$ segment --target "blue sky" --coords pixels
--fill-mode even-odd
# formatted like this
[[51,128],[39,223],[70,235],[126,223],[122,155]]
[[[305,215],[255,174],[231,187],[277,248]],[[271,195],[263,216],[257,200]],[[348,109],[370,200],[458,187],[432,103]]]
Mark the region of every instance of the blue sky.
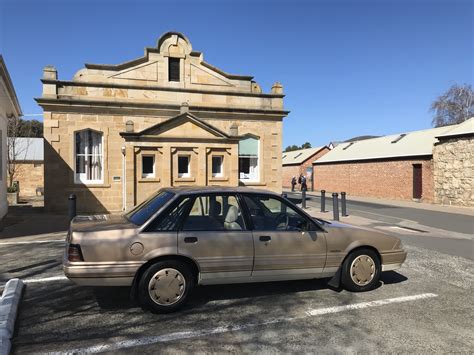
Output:
[[453,84],[473,82],[474,2],[467,0],[404,0],[262,1],[205,1],[80,1],[0,0],[0,51],[4,57],[25,114],[42,113],[32,98],[40,96],[42,68],[49,64],[56,66],[60,79],[69,80],[86,62],[114,64],[141,57],[145,46],[154,46],[158,37],[168,30],[184,32],[190,39],[194,49],[203,52],[206,61],[230,73],[252,75],[267,93],[274,81],[282,82],[286,94],[285,107],[292,112],[284,121],[283,146],[310,141],[314,146],[365,134],[380,135],[427,128],[431,125],[430,103]]

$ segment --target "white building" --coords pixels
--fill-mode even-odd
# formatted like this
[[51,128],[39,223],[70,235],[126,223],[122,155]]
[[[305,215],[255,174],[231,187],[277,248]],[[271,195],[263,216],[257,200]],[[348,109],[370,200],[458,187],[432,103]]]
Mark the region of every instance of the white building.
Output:
[[8,117],[18,117],[22,115],[21,109],[17,97],[9,74],[2,56],[0,54],[0,219],[4,217],[7,212],[8,208],[6,193],[7,187],[7,121]]

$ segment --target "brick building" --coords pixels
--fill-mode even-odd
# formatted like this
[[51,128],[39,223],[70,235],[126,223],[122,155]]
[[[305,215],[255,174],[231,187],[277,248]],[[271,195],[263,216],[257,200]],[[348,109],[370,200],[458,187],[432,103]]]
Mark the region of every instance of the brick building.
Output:
[[308,189],[312,189],[313,179],[313,161],[321,157],[330,150],[326,145],[321,147],[303,149],[282,153],[282,186],[285,188],[291,188],[291,181],[293,176],[297,177],[301,174],[306,175]]
[[43,138],[31,138],[18,137],[9,139],[15,139],[15,153],[11,152],[10,164],[14,165],[14,172],[15,170],[14,180],[19,183],[19,195],[22,197],[31,196],[35,196],[42,193],[44,185],[44,166],[43,149],[44,145]]
[[341,143],[328,153],[314,162],[315,189],[331,192],[338,192],[345,191],[348,195],[381,198],[405,200],[419,200],[425,202],[435,202],[434,182],[433,147],[438,137],[454,127],[450,126],[404,133],[352,142]]
[[164,186],[203,185],[255,186],[281,192],[282,119],[289,113],[283,107],[283,86],[276,81],[269,93],[264,93],[251,76],[229,74],[205,62],[201,52],[194,51],[187,37],[178,32],[168,32],[159,38],[155,47],[145,49],[145,56],[117,65],[86,64],[70,81],[59,80],[55,67],[45,67],[43,75],[43,95],[37,101],[44,111],[45,206],[46,210],[66,210],[68,194],[75,193],[78,198],[78,210],[84,212],[103,212],[120,211],[142,201],[151,193]]

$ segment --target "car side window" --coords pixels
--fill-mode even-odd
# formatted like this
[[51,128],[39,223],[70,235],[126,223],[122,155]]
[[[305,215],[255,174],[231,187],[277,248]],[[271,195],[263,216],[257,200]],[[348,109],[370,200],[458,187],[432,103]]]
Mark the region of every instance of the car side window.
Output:
[[196,196],[189,214],[185,217],[182,228],[183,231],[210,231],[245,230],[244,220],[243,219],[240,206],[237,199],[234,195],[228,195],[211,194]]
[[245,202],[250,212],[250,214],[255,230],[268,231],[301,231],[308,230],[311,226],[307,218],[302,215],[291,206],[282,200],[268,196],[262,195],[244,195]]
[[166,211],[153,222],[148,231],[176,231],[178,228],[178,224],[180,220],[187,208],[191,202],[191,198],[187,197],[182,200],[176,205],[169,210]]

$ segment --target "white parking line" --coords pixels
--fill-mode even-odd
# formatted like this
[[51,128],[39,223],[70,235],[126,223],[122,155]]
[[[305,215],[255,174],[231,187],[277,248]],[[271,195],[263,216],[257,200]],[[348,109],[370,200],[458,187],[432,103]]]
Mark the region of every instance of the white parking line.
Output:
[[256,327],[297,320],[318,316],[372,307],[376,307],[389,304],[407,302],[436,297],[438,295],[431,293],[421,294],[373,301],[332,307],[307,310],[304,316],[283,318],[276,318],[266,321],[257,323],[237,324],[232,324],[215,328],[177,332],[156,336],[151,336],[128,340],[119,341],[107,344],[101,344],[89,347],[68,350],[67,352],[59,352],[55,354],[88,353],[95,353],[118,350],[122,349],[167,342],[205,336],[226,333],[226,332],[243,330]]
[[57,243],[62,242],[60,243],[65,243],[65,240],[63,239],[59,239],[61,240],[37,240],[25,241],[7,242],[0,242],[0,245],[6,245],[25,244],[32,244],[51,243]]

